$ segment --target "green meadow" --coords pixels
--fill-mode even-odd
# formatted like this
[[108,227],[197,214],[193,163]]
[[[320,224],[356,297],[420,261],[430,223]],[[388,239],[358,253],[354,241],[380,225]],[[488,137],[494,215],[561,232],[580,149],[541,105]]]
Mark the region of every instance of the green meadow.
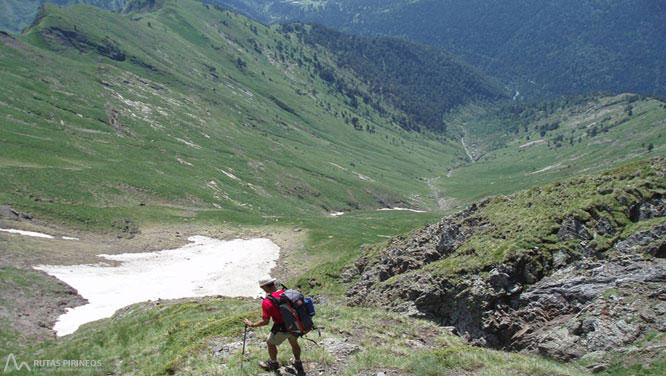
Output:
[[[627,95],[594,97],[542,111],[527,105],[522,119],[503,116],[502,104],[470,103],[444,116],[448,132],[408,131],[394,120],[406,116],[348,67],[340,68],[330,50],[304,42],[279,26],[266,26],[227,10],[189,0],[159,2],[157,9],[140,8],[151,2],[135,2],[137,11],[121,15],[81,4],[67,9],[47,3],[34,24],[21,35],[0,34],[0,203],[31,214],[42,225],[111,237],[126,235],[119,223],[142,228],[160,226],[219,226],[226,229],[297,229],[306,233],[304,244],[289,256],[300,261],[293,278],[287,282],[321,298],[320,320],[328,324],[323,337],[352,342],[366,350],[347,356],[338,374],[351,375],[388,368],[413,375],[506,375],[587,374],[578,365],[564,365],[538,357],[473,348],[432,323],[403,317],[382,310],[343,307],[344,286],[339,274],[365,250],[437,220],[484,197],[506,194],[664,153],[666,104],[658,100]],[[247,299],[212,299],[140,304],[120,310],[114,317],[85,325],[73,335],[41,342],[22,334],[9,323],[0,323],[0,346],[27,358],[102,359],[102,367],[81,374],[241,374],[238,350],[217,358],[211,355],[210,344],[241,341],[243,318],[257,314],[258,302]],[[29,297],[40,285],[47,294],[61,294],[53,280],[0,259],[0,280]],[[324,371],[334,369],[337,361],[319,347],[305,350]],[[260,342],[250,343],[246,372],[257,373],[256,362],[264,355]],[[341,92],[318,73],[324,67],[357,93]],[[477,160],[469,160],[462,139],[478,152]],[[425,213],[377,210],[391,207],[418,209]],[[425,335],[429,339],[415,351],[413,341]],[[546,125],[555,123],[558,127],[542,133]],[[12,303],[5,298],[0,309]]]

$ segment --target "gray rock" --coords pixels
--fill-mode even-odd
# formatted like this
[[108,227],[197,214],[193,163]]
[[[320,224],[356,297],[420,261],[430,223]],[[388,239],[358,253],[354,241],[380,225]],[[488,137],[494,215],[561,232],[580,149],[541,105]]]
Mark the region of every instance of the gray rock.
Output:
[[607,369],[607,365],[603,364],[594,364],[587,367],[591,372],[595,374],[598,373],[605,371]]
[[[399,237],[391,239],[388,246],[380,255],[378,259],[371,260],[366,256],[361,258],[350,268],[343,272],[344,280],[351,281],[359,276],[358,282],[351,286],[347,294],[351,305],[364,305],[381,304],[386,298],[376,293],[375,286],[393,277],[406,274],[447,256],[461,245],[474,233],[484,228],[484,224],[478,219],[470,220],[468,219],[489,201],[484,201],[463,211],[445,218],[439,222],[414,233],[408,238]],[[403,295],[408,295],[411,301],[421,294],[403,291]]]
[[566,251],[560,250],[553,252],[553,268],[558,269],[567,265],[569,260],[569,256]]
[[560,241],[577,240],[591,240],[592,238],[586,226],[580,221],[572,217],[567,217],[562,223],[558,232],[558,238]]
[[[665,224],[636,233],[602,250],[594,249],[590,228],[597,236],[618,234],[625,230],[599,208],[589,211],[590,219],[586,222],[568,215],[556,229],[559,244],[548,244],[554,240],[545,241],[545,247],[524,251],[515,259],[506,260],[483,273],[444,277],[429,273],[425,265],[449,257],[474,234],[491,229],[489,221],[479,213],[482,204],[450,216],[407,237],[397,237],[378,255],[361,257],[349,270],[347,280],[356,281],[348,291],[348,302],[353,305],[379,305],[407,315],[431,319],[445,326],[453,327],[468,343],[518,351],[534,352],[564,360],[576,359],[590,353],[601,354],[610,350],[621,351],[628,349],[647,332],[666,329],[666,264],[666,228]],[[643,217],[661,215],[666,200],[658,199],[636,206]],[[624,197],[626,210],[635,203]]]
[[666,302],[661,302],[663,303],[659,303],[654,306],[654,312],[658,315],[666,315]]
[[570,334],[566,328],[559,328],[543,336],[538,346],[538,352],[543,355],[566,361],[578,358],[585,354],[585,350],[576,343],[576,338]]
[[666,241],[661,241],[651,245],[647,247],[645,252],[650,255],[659,258],[666,258]]
[[614,248],[624,253],[637,253],[644,247],[660,239],[666,238],[666,226],[661,225],[649,230],[636,233],[631,235],[627,239],[616,244]]
[[[209,352],[210,352],[216,357],[222,357],[227,356],[231,354],[239,353],[242,351],[243,341],[231,342],[225,342],[229,339],[223,338],[215,338],[211,339],[208,345]],[[248,338],[248,343],[255,343],[256,341]]]
[[364,350],[358,345],[351,343],[347,342],[347,339],[330,338],[326,338],[320,341],[320,345],[328,352],[332,355],[338,357],[347,357],[353,354]]
[[597,222],[596,226],[596,230],[598,234],[603,235],[607,235],[607,234],[611,235],[616,233],[616,229],[615,228],[612,224],[609,219],[605,218],[602,218]]
[[0,205],[0,219],[11,220],[15,221],[26,220],[32,220],[33,218],[32,214],[28,213],[23,213],[14,209],[8,205]]
[[648,201],[639,203],[631,208],[630,213],[630,219],[635,222],[639,221],[653,218],[666,216],[666,198],[659,197]]
[[495,268],[489,272],[488,277],[488,281],[493,288],[497,290],[509,290],[512,285],[511,277],[506,273],[500,270],[500,269],[504,270],[506,268]]

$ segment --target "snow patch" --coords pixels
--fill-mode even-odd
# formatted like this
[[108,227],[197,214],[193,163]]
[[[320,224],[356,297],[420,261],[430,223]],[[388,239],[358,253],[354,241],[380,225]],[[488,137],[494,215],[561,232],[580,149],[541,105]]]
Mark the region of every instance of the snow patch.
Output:
[[541,139],[539,140],[537,140],[526,143],[520,146],[519,148],[524,148],[529,147],[531,146],[540,144],[545,143],[545,140]]
[[382,208],[377,210],[382,211],[408,211],[416,213],[426,213],[427,211],[413,209],[407,208],[396,207],[392,208]]
[[331,162],[328,163],[340,169],[347,171],[347,169],[335,163]]
[[121,262],[119,266],[104,264],[65,266],[61,265],[40,265],[33,267],[61,280],[76,289],[89,303],[69,310],[59,317],[54,327],[58,337],[75,332],[83,324],[112,316],[117,309],[136,303],[159,299],[172,299],[215,295],[257,297],[262,295],[257,280],[269,274],[279,256],[280,248],[270,240],[261,238],[246,240],[240,239],[228,241],[199,236],[187,238],[191,243],[180,248],[148,253],[129,253],[114,255],[98,255],[105,259]]
[[371,178],[362,174],[358,173],[359,172],[354,172],[357,176],[360,179],[365,181],[369,181],[373,182],[375,181]]
[[4,232],[22,235],[27,236],[42,238],[50,239],[54,239],[54,237],[50,235],[36,232],[19,230],[13,229],[1,229],[0,227],[0,232]]
[[333,217],[337,217],[346,214],[343,212],[335,212],[328,214]]
[[529,174],[531,175],[540,173],[545,172],[558,167],[561,166],[561,163],[556,163],[556,164],[548,166],[539,170],[535,171]]

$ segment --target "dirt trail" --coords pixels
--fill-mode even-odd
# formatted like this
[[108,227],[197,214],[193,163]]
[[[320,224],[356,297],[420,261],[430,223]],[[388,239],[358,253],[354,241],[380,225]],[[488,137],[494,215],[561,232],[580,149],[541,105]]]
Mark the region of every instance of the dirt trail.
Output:
[[435,178],[428,178],[426,181],[429,187],[433,193],[433,195],[436,200],[439,210],[446,210],[451,208],[453,200],[446,197],[442,194],[442,192],[434,183],[442,177],[439,176]]

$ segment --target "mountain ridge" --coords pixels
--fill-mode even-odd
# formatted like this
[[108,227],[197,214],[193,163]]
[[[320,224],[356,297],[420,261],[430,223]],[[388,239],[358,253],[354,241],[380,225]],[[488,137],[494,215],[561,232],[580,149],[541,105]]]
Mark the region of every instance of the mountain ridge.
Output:
[[[274,23],[296,21],[320,23],[347,32],[403,37],[445,49],[461,57],[468,63],[501,80],[515,91],[527,98],[549,96],[585,94],[598,91],[631,92],[647,95],[665,95],[664,55],[655,48],[666,31],[663,26],[666,12],[662,5],[650,0],[630,1],[549,1],[543,4],[522,0],[489,3],[481,0],[474,2],[455,0],[440,1],[428,0],[407,2],[366,0],[361,2],[345,0],[303,3],[278,0],[260,3],[250,0],[215,0],[240,10],[249,8],[263,16],[264,21]],[[629,49],[640,44],[640,48]]]

